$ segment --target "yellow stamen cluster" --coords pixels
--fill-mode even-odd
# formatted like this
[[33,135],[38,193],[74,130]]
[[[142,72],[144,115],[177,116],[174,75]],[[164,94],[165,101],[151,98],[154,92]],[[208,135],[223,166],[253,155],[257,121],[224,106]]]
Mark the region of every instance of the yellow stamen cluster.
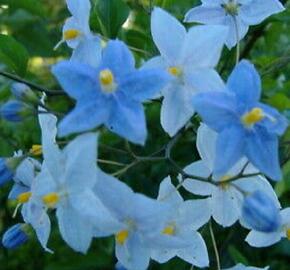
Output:
[[239,11],[240,4],[237,3],[236,0],[228,0],[230,1],[226,4],[222,4],[222,6],[228,14],[233,15],[231,16],[235,16],[238,15],[238,11]]
[[63,35],[63,39],[67,41],[72,40],[78,37],[79,35],[80,37],[81,32],[79,30],[75,29],[71,29],[64,31]]
[[109,69],[103,69],[99,74],[99,80],[101,84],[102,88],[102,90],[106,93],[111,93],[115,91],[117,87],[116,85],[114,76],[111,70]]
[[127,230],[124,230],[120,231],[120,232],[116,234],[115,238],[117,243],[121,245],[123,245],[126,241],[129,235],[129,231]]
[[30,153],[33,155],[38,156],[42,154],[42,146],[40,145],[33,145],[31,149],[30,148]]
[[24,193],[20,193],[22,194],[18,195],[17,199],[18,203],[22,204],[27,203],[32,195],[32,193],[30,192],[26,192]]
[[182,75],[182,69],[176,66],[173,66],[168,68],[168,72],[172,75],[178,77]]
[[163,231],[162,232],[163,234],[168,235],[174,235],[175,233],[175,226],[174,225],[170,225],[166,227],[165,227]]
[[60,198],[58,194],[59,193],[52,192],[54,193],[50,193],[42,197],[42,200],[45,205],[50,208],[56,207],[55,206],[58,202]]
[[287,229],[286,232],[287,239],[290,240],[290,229]]
[[243,124],[247,127],[250,127],[259,122],[266,116],[261,108],[253,108],[251,111],[243,115],[241,119]]
[[230,177],[232,176],[227,175],[223,176],[220,180],[219,185],[223,190],[227,190],[230,186],[230,183],[228,182],[227,181],[232,178]]

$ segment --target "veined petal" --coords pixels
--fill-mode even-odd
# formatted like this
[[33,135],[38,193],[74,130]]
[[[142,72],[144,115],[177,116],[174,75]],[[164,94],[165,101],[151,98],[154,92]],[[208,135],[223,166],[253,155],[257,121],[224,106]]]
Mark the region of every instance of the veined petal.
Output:
[[111,107],[111,100],[104,98],[100,98],[98,99],[92,100],[86,104],[82,104],[78,105],[60,122],[58,135],[61,137],[74,133],[86,131],[97,127],[107,121]]
[[243,59],[234,69],[229,78],[227,84],[228,89],[233,92],[234,92],[237,97],[239,101],[243,103],[250,108],[254,106],[259,100],[261,96],[261,81],[260,76],[252,63]]
[[82,40],[73,52],[72,56],[70,60],[73,61],[86,64],[96,68],[100,65],[102,48],[101,47],[101,42],[98,36]]
[[280,241],[281,239],[281,232],[279,232],[265,233],[252,230],[247,236],[245,240],[249,243],[248,244],[254,247],[267,247],[272,245]]
[[240,15],[243,21],[250,25],[255,25],[260,23],[268,17],[274,14],[284,11],[285,9],[279,0],[256,0],[254,1],[253,1],[247,5],[242,5],[240,9]]
[[170,176],[167,176],[161,183],[159,189],[158,198],[156,198],[160,201],[164,202],[169,203],[175,206],[178,206],[183,203],[183,199],[182,197],[176,189],[176,187],[172,184]]
[[113,101],[109,118],[107,120],[106,125],[108,129],[122,137],[126,138],[132,142],[137,144],[144,145],[146,140],[147,134],[147,130],[145,117],[144,110],[142,104],[129,100],[125,96],[121,96]]
[[137,233],[132,233],[124,245],[122,245],[116,244],[116,256],[123,266],[127,268],[127,269],[131,269],[146,270],[149,264],[150,258],[150,249],[146,248],[142,243],[140,237]]
[[208,68],[196,69],[192,69],[192,67],[190,67],[190,71],[188,70],[185,74],[185,83],[193,88],[195,92],[201,92],[212,91],[225,90],[225,85],[221,78],[215,70]]
[[174,136],[189,120],[194,114],[194,109],[191,103],[192,95],[191,91],[182,85],[179,85],[174,83],[167,88],[164,92],[164,99],[162,104],[161,113],[161,124],[163,128],[170,136]]
[[56,212],[58,220],[59,228],[62,237],[67,244],[76,251],[83,253],[86,253],[90,246],[93,237],[92,224],[89,222],[84,222],[84,217],[69,204],[68,203],[62,207],[58,207]]
[[224,129],[222,132],[218,134],[216,148],[216,155],[214,169],[213,173],[216,178],[220,178],[226,175],[227,172],[244,156],[245,140],[245,132],[243,128],[237,125],[233,125]]
[[210,25],[212,26],[196,26],[191,28],[188,33],[184,42],[181,59],[183,64],[187,66],[191,65],[197,67],[211,68],[215,67],[219,60],[222,50],[223,46],[225,42],[228,30],[227,27],[214,25],[216,26]]
[[96,166],[97,152],[97,134],[93,133],[87,133],[77,137],[66,146],[63,152],[63,154],[66,160],[65,173],[64,177],[68,187],[72,191],[81,192],[85,188],[91,188],[95,185],[97,178],[97,170]]
[[228,92],[222,91],[216,91],[210,92],[200,93],[194,96],[192,101],[193,105],[196,110],[201,116],[204,123],[214,130],[219,132],[230,125],[234,122],[237,122],[239,116],[237,114],[237,102],[236,97],[232,94]]
[[97,70],[90,66],[85,64],[69,61],[63,61],[53,66],[52,72],[58,80],[63,88],[72,98],[77,99],[81,99],[86,101],[97,98],[97,93],[101,91],[98,79],[99,75]]
[[117,40],[112,40],[114,41],[109,41],[107,45],[103,50],[102,61],[102,65],[103,69],[108,68],[113,72],[114,76],[116,76],[116,78],[117,82],[119,77],[120,78],[129,74],[135,70],[135,61],[133,56],[126,44],[121,41]]
[[[175,18],[165,11],[159,8],[155,8],[152,14],[151,21],[151,30],[153,39],[159,50],[162,56],[170,61],[175,62],[179,59],[181,51],[185,38],[186,34],[186,30],[182,24]],[[170,29],[170,36],[168,33],[168,29]]]
[[276,135],[269,134],[264,128],[256,127],[253,131],[248,134],[245,151],[246,155],[252,164],[262,172],[272,179],[277,181],[281,179],[282,175],[280,166],[278,150],[278,139]]
[[149,99],[151,99],[166,86],[166,84],[170,82],[171,78],[164,70],[160,69],[142,69],[135,72],[129,74],[124,77],[121,82],[120,89],[124,92],[128,99],[134,100],[139,102],[143,102]]
[[219,6],[215,5],[211,6],[200,6],[193,8],[186,13],[184,20],[184,22],[189,22],[187,23],[194,22],[206,24],[221,25],[224,25],[226,13],[224,9]]
[[189,263],[198,267],[207,267],[209,264],[209,259],[206,245],[202,237],[199,233],[194,231],[190,231],[187,235],[186,237],[190,239],[191,242],[191,246],[177,251],[177,256]]
[[211,129],[206,125],[202,123],[201,124],[197,131],[197,142],[196,140],[198,152],[202,160],[211,172],[213,171],[214,164],[216,153],[216,149],[217,133]]

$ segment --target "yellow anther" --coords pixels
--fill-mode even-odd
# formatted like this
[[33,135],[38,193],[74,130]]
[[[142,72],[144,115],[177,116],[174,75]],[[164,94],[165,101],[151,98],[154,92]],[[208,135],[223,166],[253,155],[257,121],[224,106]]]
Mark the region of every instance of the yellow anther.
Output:
[[181,75],[182,75],[182,69],[176,66],[173,66],[168,68],[168,72],[172,75],[177,77]]
[[32,195],[32,193],[30,192],[27,192],[19,194],[17,198],[18,202],[18,203],[22,204],[27,203]]
[[290,240],[290,229],[287,229],[286,232],[287,239]]
[[227,181],[232,178],[231,177],[230,175],[227,175],[223,176],[220,180],[219,185],[223,190],[227,190],[230,186],[230,183],[228,182]]
[[226,4],[222,4],[222,6],[228,14],[232,15],[233,16],[238,15],[238,12],[241,5],[240,4],[235,1],[237,0],[228,0],[230,1]]
[[126,241],[129,236],[129,231],[127,230],[124,230],[120,231],[120,232],[116,234],[115,238],[117,243],[121,245],[123,245]]
[[31,149],[30,148],[30,153],[33,155],[37,156],[42,154],[42,146],[40,145],[33,145]]
[[170,225],[166,227],[165,227],[163,231],[162,232],[163,234],[170,235],[174,235],[175,233],[175,226],[174,225]]
[[75,29],[70,29],[65,31],[64,31],[63,35],[63,39],[67,41],[68,40],[72,40],[78,37],[79,35],[80,37],[81,32],[79,30]]
[[251,111],[243,115],[241,119],[243,124],[247,127],[251,127],[252,126],[258,122],[260,122],[266,116],[261,108],[253,108]]
[[114,76],[112,72],[108,69],[107,69],[100,71],[99,77],[101,84],[105,86],[111,85],[114,81]]
[[53,192],[54,193],[50,193],[42,197],[42,200],[44,204],[50,208],[56,207],[54,206],[58,203],[59,199],[59,195],[57,193]]

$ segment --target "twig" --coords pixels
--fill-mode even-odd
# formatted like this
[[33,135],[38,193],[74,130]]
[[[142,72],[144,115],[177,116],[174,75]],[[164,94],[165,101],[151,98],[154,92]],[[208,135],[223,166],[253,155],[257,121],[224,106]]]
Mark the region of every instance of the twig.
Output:
[[215,238],[214,232],[212,226],[212,222],[210,219],[209,224],[209,228],[212,241],[213,246],[216,259],[217,269],[217,270],[221,270],[221,267],[219,254],[216,241]]

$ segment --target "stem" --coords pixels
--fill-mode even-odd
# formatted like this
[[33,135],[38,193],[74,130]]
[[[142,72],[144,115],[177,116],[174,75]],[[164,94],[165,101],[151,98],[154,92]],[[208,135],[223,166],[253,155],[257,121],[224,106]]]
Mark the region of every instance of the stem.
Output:
[[235,28],[237,42],[236,49],[236,66],[239,62],[240,56],[240,38],[238,26],[238,22],[236,17],[235,15],[231,16],[233,17]]
[[46,94],[51,96],[56,95],[64,95],[64,92],[60,91],[51,90],[45,89],[45,88],[34,83],[30,82],[15,75],[8,73],[9,72],[0,71],[0,75],[14,81],[25,84],[26,85],[37,91],[46,93]]
[[215,238],[214,232],[212,226],[212,222],[210,219],[209,224],[209,228],[212,241],[213,246],[216,259],[217,266],[217,270],[221,270],[220,258],[219,255],[217,245]]

